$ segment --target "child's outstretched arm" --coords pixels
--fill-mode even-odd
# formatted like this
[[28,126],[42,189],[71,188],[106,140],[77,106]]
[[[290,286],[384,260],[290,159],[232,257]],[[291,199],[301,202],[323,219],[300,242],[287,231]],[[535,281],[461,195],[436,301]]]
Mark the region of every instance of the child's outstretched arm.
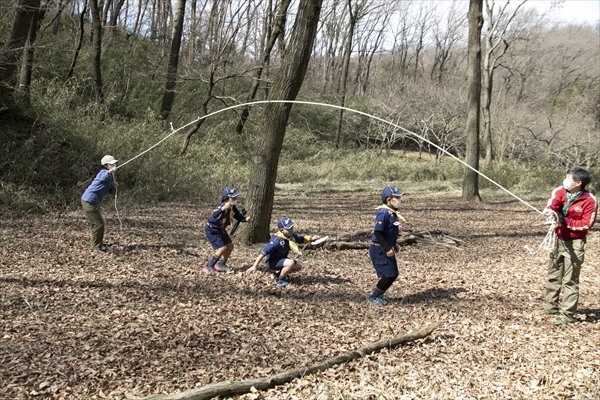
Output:
[[262,251],[257,257],[254,263],[246,272],[247,274],[252,273],[254,273],[257,269],[257,267],[258,265],[265,256],[265,255]]

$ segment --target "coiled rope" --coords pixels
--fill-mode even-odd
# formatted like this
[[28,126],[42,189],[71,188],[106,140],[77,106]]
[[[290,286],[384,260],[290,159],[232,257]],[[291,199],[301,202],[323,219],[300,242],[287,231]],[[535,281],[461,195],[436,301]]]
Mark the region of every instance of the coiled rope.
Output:
[[523,246],[529,253],[533,255],[537,253],[542,249],[550,252],[553,251],[556,245],[557,236],[555,230],[558,225],[558,216],[555,212],[547,217],[544,225],[551,225],[546,235],[536,251],[532,251],[528,245]]

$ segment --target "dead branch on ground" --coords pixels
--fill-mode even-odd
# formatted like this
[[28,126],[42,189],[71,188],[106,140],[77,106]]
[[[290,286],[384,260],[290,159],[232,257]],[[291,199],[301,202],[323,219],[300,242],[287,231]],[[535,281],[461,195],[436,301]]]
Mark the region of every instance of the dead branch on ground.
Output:
[[142,400],[207,400],[219,396],[228,396],[244,394],[249,392],[253,387],[258,390],[266,390],[273,387],[291,382],[294,379],[325,370],[338,364],[349,362],[386,348],[393,348],[405,343],[426,337],[439,327],[442,323],[434,323],[423,328],[415,332],[393,338],[382,340],[357,350],[343,353],[337,356],[311,366],[282,372],[265,378],[234,382],[228,381],[207,385],[203,387],[169,395],[153,395]]

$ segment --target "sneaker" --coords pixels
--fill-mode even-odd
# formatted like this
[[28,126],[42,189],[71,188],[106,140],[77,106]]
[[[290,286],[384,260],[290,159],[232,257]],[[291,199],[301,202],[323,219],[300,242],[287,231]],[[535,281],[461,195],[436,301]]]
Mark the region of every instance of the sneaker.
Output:
[[376,304],[380,306],[385,306],[389,304],[390,304],[390,300],[386,299],[382,296],[377,297],[373,297],[369,296],[368,299],[369,302]]
[[543,308],[541,308],[538,312],[539,314],[550,315],[555,315],[559,313],[556,311],[548,311],[547,309]]
[[100,249],[96,249],[95,252],[96,254],[103,255],[107,254],[108,253],[104,250]]
[[554,320],[554,324],[557,325],[564,325],[574,322],[570,320],[563,316],[559,316]]
[[290,282],[280,277],[277,281],[277,285],[284,287],[288,287],[290,284]]
[[204,273],[211,274],[215,274],[219,273],[212,267],[209,267],[208,265],[204,267],[202,271]]
[[226,266],[226,262],[225,262],[221,260],[214,266],[214,270],[218,272],[222,272],[225,273],[230,271],[230,269]]

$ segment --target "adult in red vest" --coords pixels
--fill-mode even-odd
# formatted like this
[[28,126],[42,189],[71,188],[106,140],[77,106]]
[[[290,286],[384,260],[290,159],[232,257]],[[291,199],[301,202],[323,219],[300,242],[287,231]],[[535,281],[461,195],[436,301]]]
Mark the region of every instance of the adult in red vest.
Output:
[[[557,237],[555,247],[550,256],[548,268],[545,300],[545,304],[539,312],[543,314],[556,315],[555,324],[562,325],[574,322],[574,316],[577,310],[579,294],[579,276],[584,259],[587,233],[595,223],[598,207],[596,197],[584,189],[591,180],[591,174],[585,169],[575,165],[568,170],[562,185],[553,190],[544,210],[544,214],[554,216],[557,226],[555,230]],[[558,303],[561,287],[564,286],[562,302]]]

